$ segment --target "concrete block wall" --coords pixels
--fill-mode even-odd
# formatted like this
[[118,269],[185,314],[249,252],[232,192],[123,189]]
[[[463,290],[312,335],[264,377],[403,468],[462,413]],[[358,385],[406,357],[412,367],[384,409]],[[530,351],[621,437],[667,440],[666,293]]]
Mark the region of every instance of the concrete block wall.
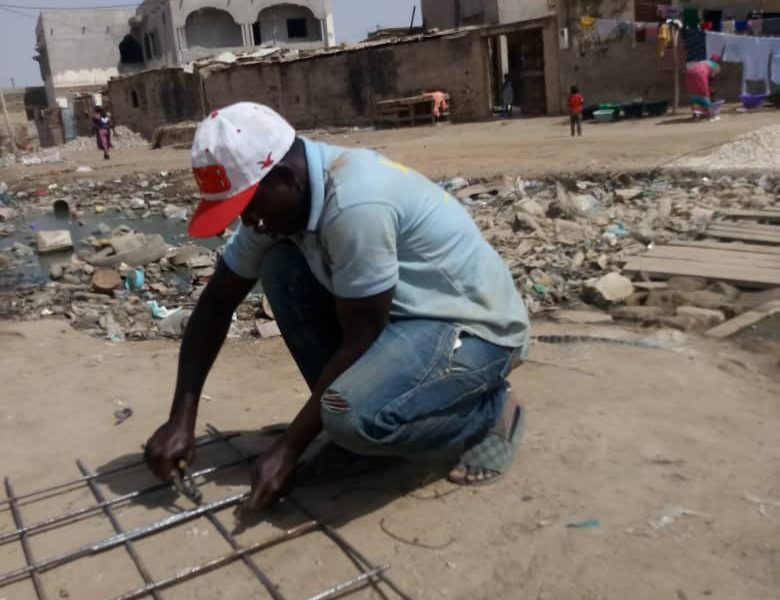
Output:
[[151,139],[156,129],[161,125],[203,118],[204,114],[201,106],[199,76],[187,73],[182,70],[172,68],[145,72],[125,77],[112,79],[109,83],[108,88],[112,114],[117,125],[125,125]]
[[471,31],[443,37],[436,37],[360,49],[280,63],[260,63],[235,66],[203,74],[206,109],[213,110],[243,99],[271,105],[287,117],[296,127],[304,129],[331,126],[371,125],[374,115],[374,106],[377,101],[419,94],[424,91],[443,90],[451,95],[451,120],[456,121],[472,121],[487,118],[490,114],[487,44],[478,32]]

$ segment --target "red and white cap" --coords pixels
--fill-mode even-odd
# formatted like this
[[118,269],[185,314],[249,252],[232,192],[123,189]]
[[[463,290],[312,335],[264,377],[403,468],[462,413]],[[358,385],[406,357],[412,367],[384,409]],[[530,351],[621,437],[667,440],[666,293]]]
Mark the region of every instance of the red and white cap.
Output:
[[296,135],[294,128],[276,112],[267,106],[248,102],[241,102],[213,112],[199,125],[194,138],[192,149],[192,160],[193,172],[202,196],[202,200],[196,210],[190,223],[188,231],[192,237],[211,237],[219,234],[241,215],[253,198],[262,180],[287,153],[293,145]]

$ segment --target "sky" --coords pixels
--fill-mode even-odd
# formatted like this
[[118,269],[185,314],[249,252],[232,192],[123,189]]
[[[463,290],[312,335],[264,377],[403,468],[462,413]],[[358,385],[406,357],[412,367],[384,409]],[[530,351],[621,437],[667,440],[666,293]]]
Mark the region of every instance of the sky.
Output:
[[[0,0],[0,87],[11,87],[13,78],[16,87],[41,85],[38,64],[31,59],[35,54],[35,24],[41,7],[56,9],[79,7],[122,6],[127,6],[129,0]],[[415,25],[421,25],[419,0],[332,0],[337,42],[355,42],[365,38],[367,32],[374,29],[379,25],[383,27],[405,26],[409,24],[413,8],[418,5]]]

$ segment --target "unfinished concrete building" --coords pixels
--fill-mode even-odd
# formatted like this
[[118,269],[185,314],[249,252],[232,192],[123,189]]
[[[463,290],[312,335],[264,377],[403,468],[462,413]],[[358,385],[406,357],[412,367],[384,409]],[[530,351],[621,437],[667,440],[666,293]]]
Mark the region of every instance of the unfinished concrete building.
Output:
[[291,2],[281,2],[270,0],[145,0],[132,17],[127,35],[123,42],[122,69],[125,73],[143,69],[180,66],[196,60],[227,52],[240,53],[251,52],[260,46],[291,47],[303,49],[315,49],[335,45],[335,34],[329,0],[295,0]]
[[[624,102],[640,98],[646,101],[668,100],[672,98],[675,74],[671,61],[659,61],[654,43],[648,43],[634,32],[633,22],[658,22],[658,6],[670,4],[664,0],[433,0],[421,0],[424,28],[445,30],[470,26],[481,26],[489,38],[491,92],[494,104],[500,104],[500,90],[504,76],[508,74],[514,86],[516,104],[527,114],[554,114],[566,111],[566,99],[570,86],[577,84],[589,103]],[[622,34],[608,41],[595,39],[584,31],[580,21],[582,17],[610,19],[630,24]],[[695,6],[743,18],[759,4],[767,11],[773,2],[756,3],[749,0],[699,0]],[[719,92],[726,98],[737,99],[740,90],[741,70],[740,65],[726,64],[718,85]],[[679,72],[681,86],[684,72],[682,67]]]
[[133,15],[133,10],[105,9],[88,10],[48,10],[40,13],[36,28],[37,48],[38,55],[34,58],[39,64],[42,79],[45,85],[49,106],[67,108],[72,105],[72,99],[80,94],[98,91],[105,86],[109,79],[119,73],[120,55],[119,45],[127,33],[129,20]]

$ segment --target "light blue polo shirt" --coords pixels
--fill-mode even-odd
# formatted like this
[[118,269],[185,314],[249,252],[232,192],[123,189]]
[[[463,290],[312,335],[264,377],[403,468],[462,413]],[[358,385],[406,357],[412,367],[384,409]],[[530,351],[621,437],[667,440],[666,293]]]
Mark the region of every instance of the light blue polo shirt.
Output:
[[[373,151],[338,147],[304,139],[308,165],[311,193],[311,214],[306,232],[290,239],[300,247],[316,279],[338,298],[365,298],[395,288],[391,317],[446,320],[454,323],[465,331],[498,345],[519,348],[528,345],[528,318],[526,309],[503,260],[484,238],[471,217],[458,201],[422,175]],[[226,244],[223,253],[224,262],[235,274],[248,279],[258,279],[264,253],[276,241],[242,225]]]

